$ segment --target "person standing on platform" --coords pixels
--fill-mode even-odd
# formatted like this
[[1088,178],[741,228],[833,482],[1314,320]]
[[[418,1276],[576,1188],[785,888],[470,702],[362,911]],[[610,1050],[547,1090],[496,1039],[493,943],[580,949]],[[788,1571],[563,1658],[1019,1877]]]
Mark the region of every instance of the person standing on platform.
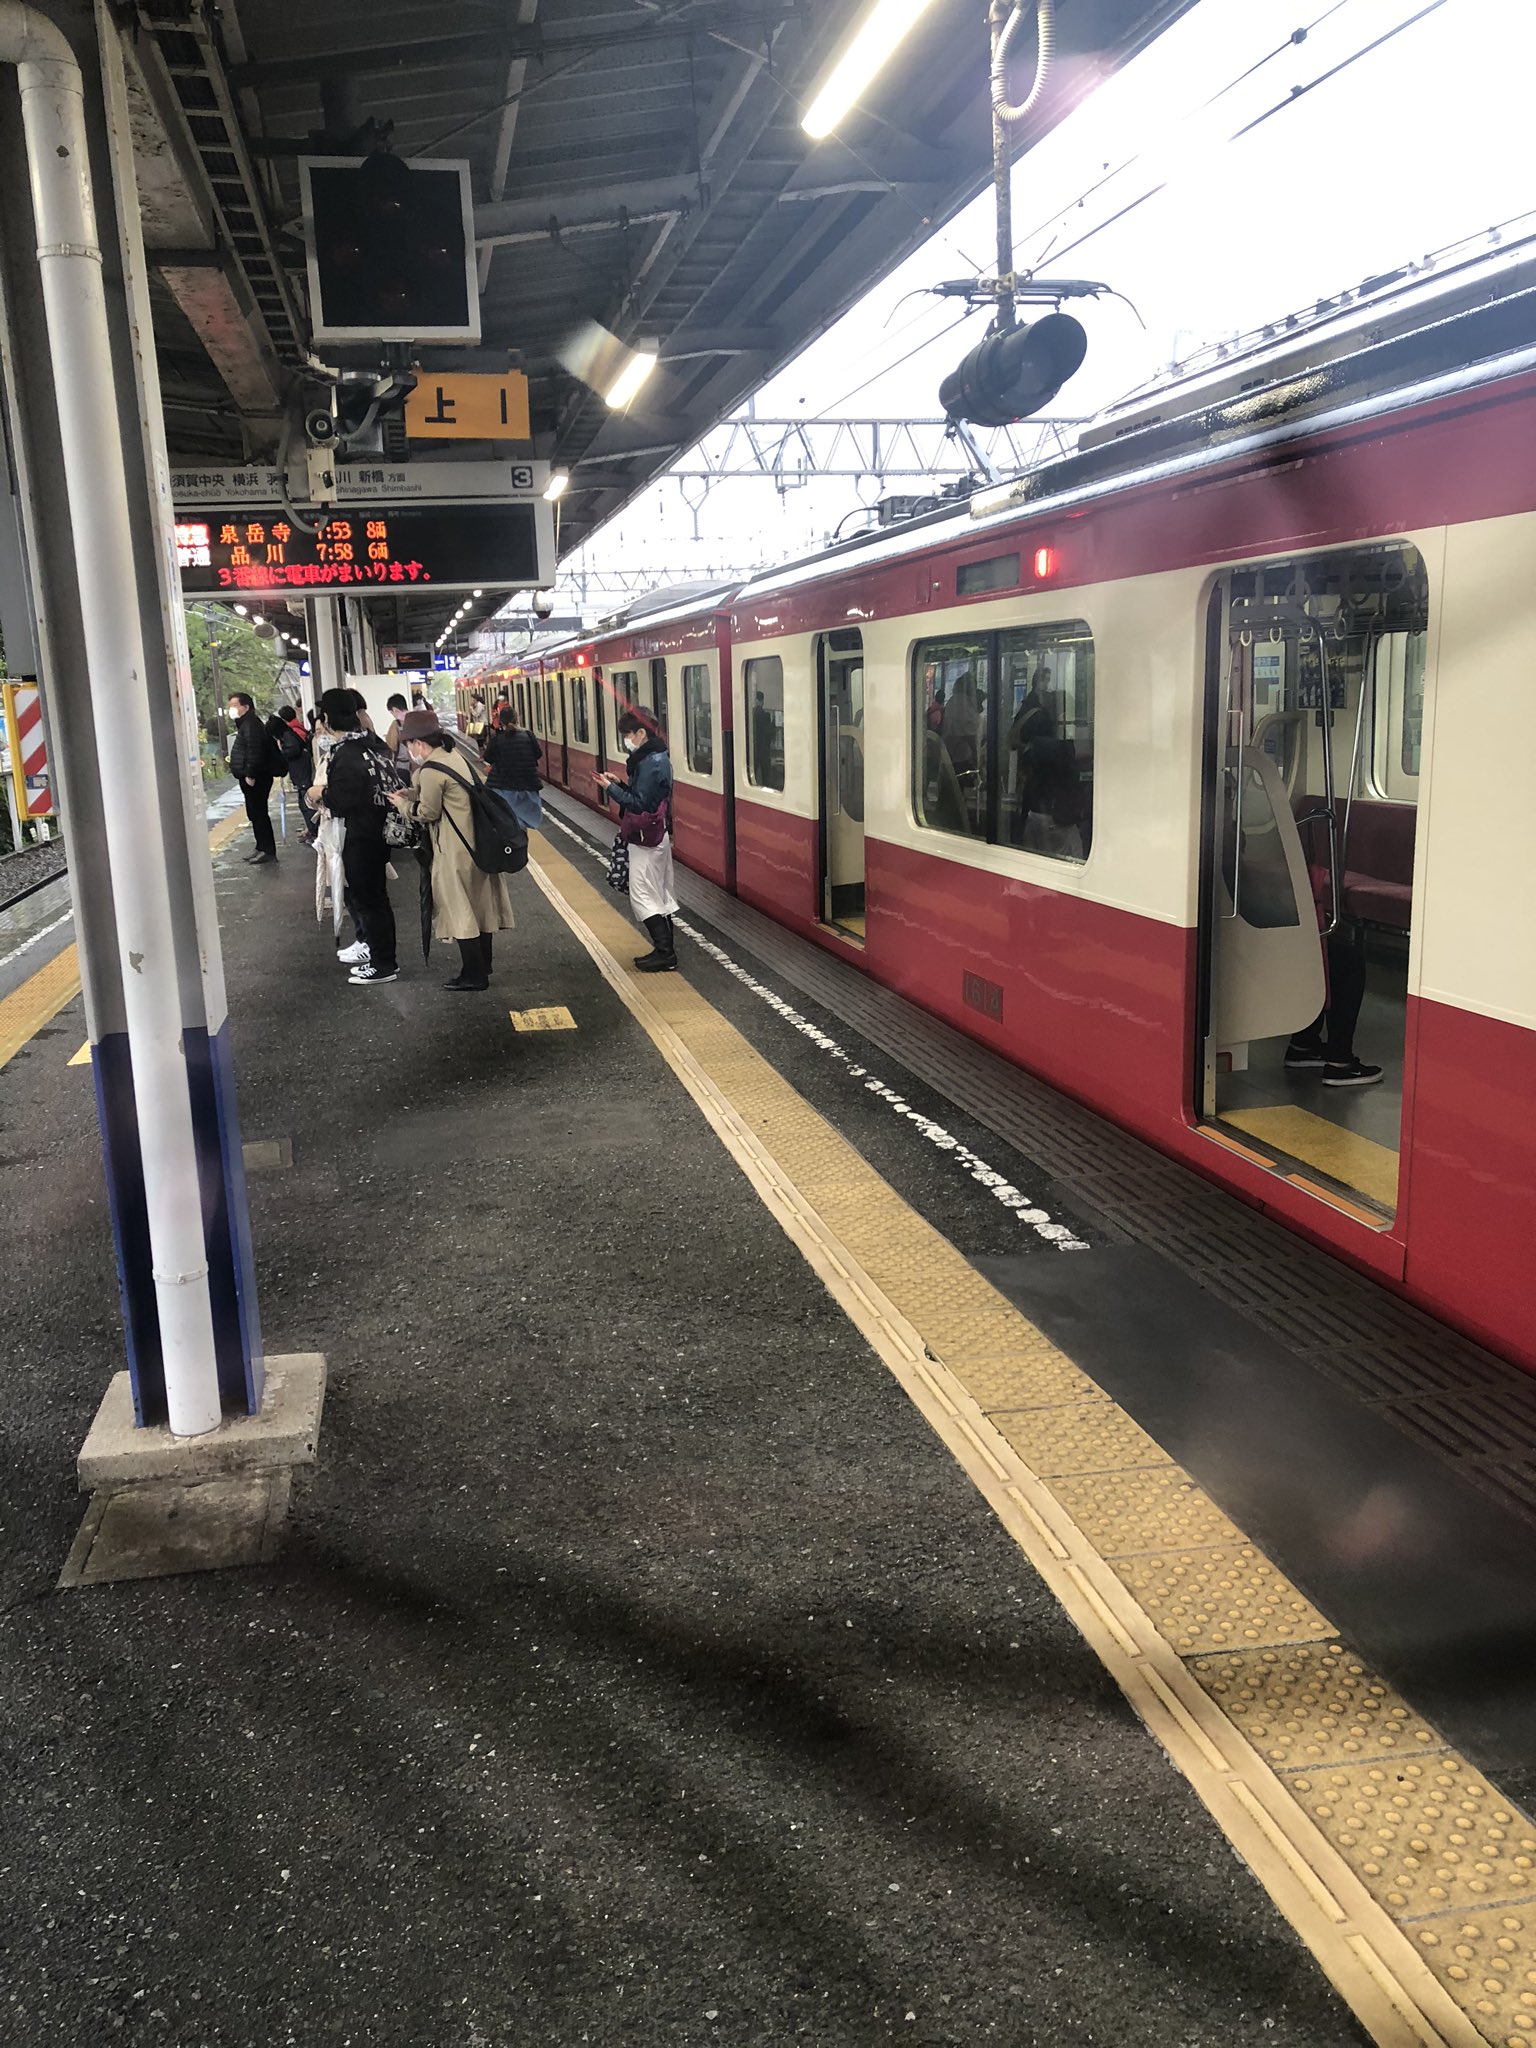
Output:
[[511,703],[498,705],[496,726],[482,740],[482,755],[488,767],[488,787],[528,831],[541,829],[543,821],[540,773],[543,751],[533,732],[519,726]]
[[606,797],[619,807],[620,835],[628,850],[630,900],[633,913],[652,941],[652,951],[633,962],[642,973],[676,970],[675,935],[672,919],[679,907],[674,891],[671,838],[672,766],[664,737],[653,723],[634,711],[625,711],[617,721],[617,731],[629,757],[626,783],[605,772],[593,778]]
[[385,744],[400,773],[408,780],[412,767],[400,732],[400,724],[409,707],[404,696],[397,692],[388,697],[387,704],[391,720],[385,736]]
[[281,756],[284,774],[293,784],[302,823],[301,840],[306,844],[313,843],[315,820],[313,811],[307,804],[307,790],[315,779],[310,737],[296,706],[282,704],[268,722],[267,728]]
[[483,992],[488,988],[493,962],[493,934],[514,927],[514,916],[505,876],[480,869],[474,858],[475,826],[468,785],[482,779],[472,762],[459,753],[449,735],[441,730],[437,713],[419,709],[402,719],[402,733],[415,766],[412,790],[393,799],[401,810],[426,828],[431,854],[433,929],[438,940],[457,940],[461,958],[460,973],[443,985],[451,992]]
[[398,977],[396,925],[387,890],[388,855],[383,831],[388,802],[383,783],[394,781],[392,766],[381,741],[361,729],[353,692],[344,688],[325,691],[319,705],[331,738],[323,781],[310,792],[311,802],[322,802],[344,829],[342,863],[348,903],[366,956],[352,963],[349,983],[366,986],[394,981]]
[[248,864],[265,864],[277,861],[275,836],[268,809],[273,780],[285,771],[277,745],[256,710],[252,698],[244,692],[231,692],[228,701],[236,720],[235,735],[230,755],[230,771],[241,787],[256,846],[255,852],[245,858]]

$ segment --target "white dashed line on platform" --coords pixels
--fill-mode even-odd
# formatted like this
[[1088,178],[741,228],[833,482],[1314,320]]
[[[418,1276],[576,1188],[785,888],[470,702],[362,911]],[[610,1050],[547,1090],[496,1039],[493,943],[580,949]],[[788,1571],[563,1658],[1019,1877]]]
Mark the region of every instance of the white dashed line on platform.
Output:
[[[770,1009],[863,1084],[866,1090],[904,1119],[937,1150],[948,1155],[1023,1226],[1060,1251],[1088,1250],[1092,1247],[1070,1227],[1057,1222],[1027,1194],[952,1134],[946,1127],[914,1108],[903,1095],[854,1059],[853,1055],[791,1004],[741,966],[727,952],[680,916],[674,925]],[[546,824],[553,824],[598,863],[606,864],[608,854],[546,808]]]

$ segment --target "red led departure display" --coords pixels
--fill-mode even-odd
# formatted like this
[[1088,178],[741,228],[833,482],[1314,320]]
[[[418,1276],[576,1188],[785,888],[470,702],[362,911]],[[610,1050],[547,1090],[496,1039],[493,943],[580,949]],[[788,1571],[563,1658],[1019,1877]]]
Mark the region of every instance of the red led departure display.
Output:
[[344,509],[310,516],[315,532],[306,531],[287,514],[242,507],[177,514],[175,535],[183,591],[212,594],[297,590],[301,591],[473,587],[489,583],[536,585],[539,579],[536,514],[531,504]]

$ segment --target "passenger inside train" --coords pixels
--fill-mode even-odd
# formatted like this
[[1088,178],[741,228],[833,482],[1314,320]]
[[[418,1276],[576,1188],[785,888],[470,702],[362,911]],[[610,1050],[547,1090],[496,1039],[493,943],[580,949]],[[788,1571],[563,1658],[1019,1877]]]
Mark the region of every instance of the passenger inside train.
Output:
[[1212,920],[1216,1031],[1211,1107],[1219,1120],[1267,1143],[1390,1217],[1396,1205],[1416,809],[1429,605],[1428,576],[1416,548],[1393,545],[1233,571],[1228,581],[1226,673],[1219,681],[1222,735],[1219,898]]

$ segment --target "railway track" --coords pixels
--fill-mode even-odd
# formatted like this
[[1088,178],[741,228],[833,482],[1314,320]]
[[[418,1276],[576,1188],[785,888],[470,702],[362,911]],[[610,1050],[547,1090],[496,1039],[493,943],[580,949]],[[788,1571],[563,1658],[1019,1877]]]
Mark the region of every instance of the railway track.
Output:
[[13,908],[68,873],[67,852],[61,840],[52,840],[0,858],[0,913]]

